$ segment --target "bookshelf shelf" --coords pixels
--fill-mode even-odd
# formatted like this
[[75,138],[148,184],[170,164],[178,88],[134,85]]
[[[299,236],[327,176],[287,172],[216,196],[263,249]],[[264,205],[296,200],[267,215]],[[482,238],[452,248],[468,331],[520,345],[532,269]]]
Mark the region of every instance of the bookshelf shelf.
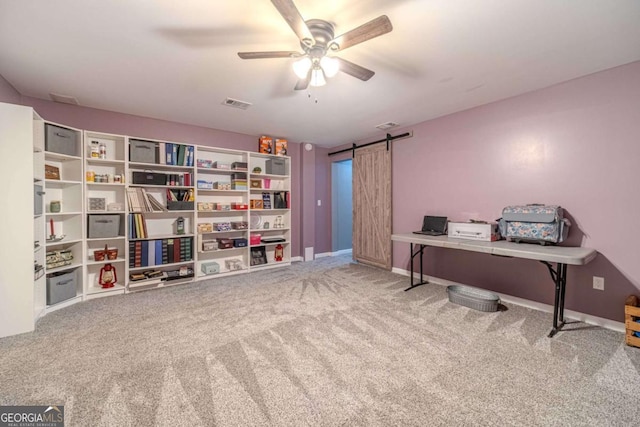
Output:
[[157,269],[164,269],[168,267],[177,267],[189,265],[195,263],[193,262],[195,261],[192,260],[188,261],[183,261],[183,262],[163,264],[155,265],[140,267],[129,268],[130,273],[131,272],[136,271],[141,271]]
[[166,171],[164,170],[183,171],[190,171],[194,168],[190,166],[182,166],[152,163],[128,162],[129,169],[139,171],[155,170],[159,170]]
[[118,166],[126,164],[124,159],[120,160],[110,159],[88,158],[87,157],[86,161],[88,165],[111,165]]
[[81,157],[77,156],[73,156],[49,151],[45,151],[45,155],[47,160],[56,160],[62,162],[73,161],[77,161],[81,160]]
[[129,238],[129,241],[136,241],[153,240],[157,240],[170,239],[194,237],[194,234],[188,234],[178,235],[172,234],[174,235],[159,235],[142,238]]
[[125,258],[119,257],[117,259],[113,260],[108,260],[106,259],[102,261],[96,261],[91,258],[87,261],[87,265],[102,265],[110,263],[111,264],[125,262],[126,260]]

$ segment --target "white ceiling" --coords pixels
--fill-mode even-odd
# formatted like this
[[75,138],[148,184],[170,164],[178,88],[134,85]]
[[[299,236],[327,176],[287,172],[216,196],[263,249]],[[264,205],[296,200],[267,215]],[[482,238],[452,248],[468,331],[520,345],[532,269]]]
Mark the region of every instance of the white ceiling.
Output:
[[[297,37],[269,0],[51,0],[0,0],[0,74],[23,95],[49,99],[49,93],[73,96],[84,106],[255,135],[265,134],[329,147],[386,134],[374,127],[389,120],[405,126],[544,87],[640,59],[640,0],[294,0],[304,19],[319,18],[335,23],[339,35],[385,13],[395,27],[390,33],[342,51],[337,55],[377,72],[371,80],[363,82],[341,72],[323,87],[304,91],[293,91],[297,79],[291,69],[292,59],[240,60],[237,51],[300,50]],[[221,106],[226,96],[253,103],[247,111]]]

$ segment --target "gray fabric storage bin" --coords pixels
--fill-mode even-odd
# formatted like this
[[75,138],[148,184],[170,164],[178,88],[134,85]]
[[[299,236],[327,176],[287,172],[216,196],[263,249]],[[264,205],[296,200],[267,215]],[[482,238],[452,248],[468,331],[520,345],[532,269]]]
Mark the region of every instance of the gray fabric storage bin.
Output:
[[101,238],[118,237],[120,230],[120,214],[93,214],[88,216],[88,238]]
[[45,279],[47,283],[46,300],[47,305],[51,305],[76,297],[76,271],[74,270],[70,272],[55,273]]
[[45,124],[45,150],[51,152],[72,156],[79,156],[80,154],[78,140],[79,132],[69,129],[49,124]]
[[154,142],[141,140],[130,139],[129,151],[129,159],[131,162],[146,163],[151,163],[158,164],[158,144]]
[[266,160],[265,167],[267,174],[280,175],[286,175],[286,164],[285,159],[272,158]]

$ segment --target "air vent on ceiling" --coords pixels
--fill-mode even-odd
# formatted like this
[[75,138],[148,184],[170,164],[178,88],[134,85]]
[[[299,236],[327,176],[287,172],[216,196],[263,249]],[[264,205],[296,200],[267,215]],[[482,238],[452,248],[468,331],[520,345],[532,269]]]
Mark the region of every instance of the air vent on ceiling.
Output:
[[71,96],[62,95],[58,94],[50,93],[50,98],[55,102],[63,103],[73,105],[79,105],[79,104],[76,98]]
[[386,130],[398,126],[398,123],[392,122],[387,122],[376,126],[376,128],[383,130]]
[[227,98],[221,103],[226,106],[242,109],[245,110],[252,105],[251,103],[234,99],[232,98]]

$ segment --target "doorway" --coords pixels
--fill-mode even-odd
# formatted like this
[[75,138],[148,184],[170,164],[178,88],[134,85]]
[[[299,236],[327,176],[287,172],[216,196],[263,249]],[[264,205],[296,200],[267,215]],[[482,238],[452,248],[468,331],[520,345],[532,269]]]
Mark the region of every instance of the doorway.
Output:
[[332,207],[332,252],[335,254],[343,251],[346,252],[352,249],[352,164],[352,159],[332,163],[331,175]]

